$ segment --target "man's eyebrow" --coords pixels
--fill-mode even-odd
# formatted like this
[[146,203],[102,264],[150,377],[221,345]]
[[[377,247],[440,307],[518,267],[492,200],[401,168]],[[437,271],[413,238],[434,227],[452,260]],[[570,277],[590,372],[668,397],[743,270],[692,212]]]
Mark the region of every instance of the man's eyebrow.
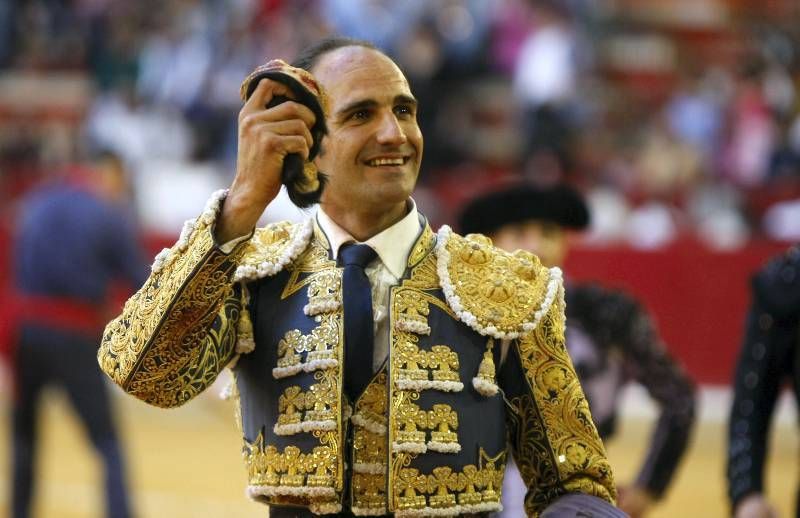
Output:
[[366,99],[364,100],[359,100],[345,106],[337,111],[336,115],[343,115],[358,110],[372,108],[378,105],[377,101],[370,99]]
[[409,95],[402,94],[397,96],[396,96],[394,100],[394,104],[406,104],[411,105],[415,107],[419,105],[417,99]]
[[[336,114],[338,116],[345,115],[352,112],[363,109],[368,109],[376,107],[379,103],[372,99],[365,99],[350,103],[337,111]],[[404,94],[400,94],[394,98],[394,104],[404,104],[411,105],[415,107],[418,105],[418,101],[412,96]]]

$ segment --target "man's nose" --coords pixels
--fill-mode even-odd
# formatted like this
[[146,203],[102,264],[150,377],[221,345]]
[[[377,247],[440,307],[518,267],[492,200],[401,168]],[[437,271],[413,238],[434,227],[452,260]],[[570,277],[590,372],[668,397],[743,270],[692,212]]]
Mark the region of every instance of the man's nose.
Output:
[[388,113],[382,117],[377,135],[377,139],[380,144],[388,144],[395,145],[404,144],[407,140],[407,138],[404,130],[394,113]]

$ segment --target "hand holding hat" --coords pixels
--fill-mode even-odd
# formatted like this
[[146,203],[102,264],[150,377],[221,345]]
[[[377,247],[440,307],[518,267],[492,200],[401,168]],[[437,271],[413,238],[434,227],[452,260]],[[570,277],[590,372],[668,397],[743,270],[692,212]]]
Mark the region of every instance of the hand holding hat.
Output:
[[311,161],[319,152],[321,141],[326,132],[324,105],[324,97],[318,84],[310,73],[279,60],[272,60],[254,70],[244,81],[240,89],[241,97],[245,102],[238,119],[238,143],[236,175],[216,226],[216,239],[222,243],[251,232],[265,208],[277,195],[282,184],[286,185],[290,198],[298,206],[305,207],[317,202],[324,187],[324,175],[319,174]]

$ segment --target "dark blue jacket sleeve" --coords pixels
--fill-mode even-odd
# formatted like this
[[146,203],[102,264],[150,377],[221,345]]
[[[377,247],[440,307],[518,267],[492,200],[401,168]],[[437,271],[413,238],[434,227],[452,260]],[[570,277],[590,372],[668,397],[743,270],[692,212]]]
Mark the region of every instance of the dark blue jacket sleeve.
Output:
[[782,382],[788,376],[793,376],[797,392],[800,373],[797,364],[797,350],[800,343],[800,247],[796,246],[785,254],[773,260],[754,277],[752,285],[753,294],[751,307],[746,320],[744,337],[738,359],[733,383],[734,394],[728,426],[728,453],[727,474],[729,499],[733,507],[749,493],[763,492],[763,474],[771,419]]

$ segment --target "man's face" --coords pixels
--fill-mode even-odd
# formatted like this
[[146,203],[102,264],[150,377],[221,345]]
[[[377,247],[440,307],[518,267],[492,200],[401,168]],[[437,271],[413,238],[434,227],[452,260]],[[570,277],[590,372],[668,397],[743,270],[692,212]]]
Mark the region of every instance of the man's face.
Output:
[[311,71],[329,97],[328,128],[329,132],[322,142],[322,153],[314,160],[320,171],[328,175],[329,182],[323,192],[321,202],[328,213],[352,210],[381,213],[393,210],[403,211],[417,179],[423,150],[423,138],[416,119],[417,105],[404,75],[391,60],[379,52],[358,46],[351,46],[338,49],[323,55]]
[[553,223],[534,220],[529,220],[524,222],[508,224],[501,227],[490,236],[495,246],[510,251],[520,249],[531,252],[538,256],[542,263],[547,267],[558,266],[562,265],[568,249],[568,237],[562,226]]

